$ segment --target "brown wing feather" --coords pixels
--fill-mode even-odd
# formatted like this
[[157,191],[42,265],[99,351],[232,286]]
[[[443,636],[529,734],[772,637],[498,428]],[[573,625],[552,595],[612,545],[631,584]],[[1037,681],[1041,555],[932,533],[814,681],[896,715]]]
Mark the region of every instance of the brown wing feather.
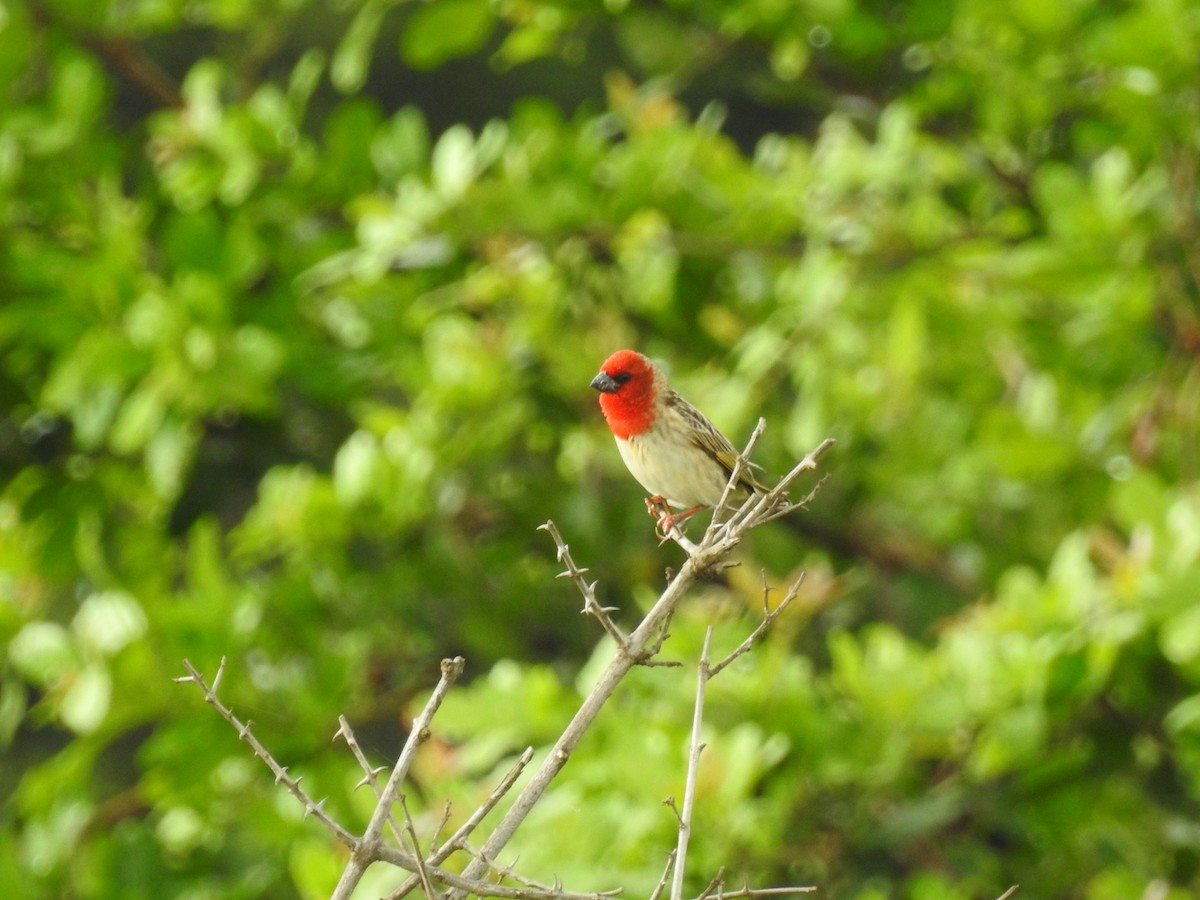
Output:
[[[673,390],[669,390],[664,402],[675,409],[689,424],[694,443],[720,465],[728,477],[732,472],[740,455],[738,451],[704,414]],[[755,464],[746,461],[738,479],[738,484],[750,491],[766,492],[768,488],[755,478],[750,467]]]

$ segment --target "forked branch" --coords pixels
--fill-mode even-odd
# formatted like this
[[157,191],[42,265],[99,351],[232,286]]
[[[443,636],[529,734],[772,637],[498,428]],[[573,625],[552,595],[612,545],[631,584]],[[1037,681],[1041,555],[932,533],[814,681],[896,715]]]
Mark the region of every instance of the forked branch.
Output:
[[[686,550],[687,558],[648,613],[631,633],[626,635],[596,598],[596,583],[586,580],[587,569],[577,565],[553,521],[540,527],[551,535],[565,569],[559,576],[572,580],[584,599],[584,613],[595,617],[615,644],[614,656],[576,713],[483,843],[477,847],[468,841],[483,819],[508,795],[534,755],[528,748],[486,800],[442,843],[430,837],[428,853],[421,852],[416,825],[401,789],[420,745],[430,737],[430,722],[465,665],[462,658],[443,660],[439,682],[415,721],[387,781],[381,786],[378,779],[385,767],[372,768],[344,716],[335,735],[345,740],[364,775],[358,786],[369,785],[378,801],[362,836],[356,836],[324,812],[323,801],[314,801],[251,733],[251,723],[239,720],[217,696],[224,659],[210,687],[188,660],[183,663],[188,674],[174,680],[194,684],[304,807],[351,852],[332,899],[348,900],[370,864],[383,861],[412,873],[386,899],[399,900],[416,888],[455,900],[469,894],[525,900],[603,900],[620,892],[576,893],[531,881],[499,863],[500,853],[565,765],[581,738],[627,673],[636,665],[668,665],[656,657],[668,633],[668,625],[680,600],[698,579],[729,564],[725,558],[749,530],[793,510],[805,508],[820,484],[798,503],[787,499],[787,489],[802,473],[812,470],[833,441],[828,438],[796,465],[771,491],[754,495],[724,519],[728,497],[764,427],[760,420],[699,544],[692,543],[674,527],[667,536]],[[672,900],[681,900],[700,756],[704,699],[707,682],[749,649],[796,597],[802,582],[798,579],[773,611],[764,583],[763,620],[740,645],[715,665],[708,662],[712,628],[707,631],[700,663],[683,807],[675,810],[679,825],[678,846],[671,853],[652,900],[659,900],[670,882]],[[724,891],[722,871],[697,900],[762,896],[811,890],[806,888]],[[460,875],[440,867],[456,851],[470,857]],[[448,809],[436,831],[440,831],[451,815]],[[507,879],[517,885],[496,883],[491,879]],[[385,828],[390,830],[392,842],[384,841]],[[444,896],[436,886],[450,888]],[[403,815],[396,820],[397,803]]]

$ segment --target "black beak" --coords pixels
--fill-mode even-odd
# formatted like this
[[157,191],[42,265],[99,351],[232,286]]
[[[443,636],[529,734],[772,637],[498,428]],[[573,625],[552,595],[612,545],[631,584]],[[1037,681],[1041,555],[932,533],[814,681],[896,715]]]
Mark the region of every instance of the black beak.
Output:
[[600,371],[590,383],[591,387],[602,393],[615,393],[619,386],[616,380],[603,371]]

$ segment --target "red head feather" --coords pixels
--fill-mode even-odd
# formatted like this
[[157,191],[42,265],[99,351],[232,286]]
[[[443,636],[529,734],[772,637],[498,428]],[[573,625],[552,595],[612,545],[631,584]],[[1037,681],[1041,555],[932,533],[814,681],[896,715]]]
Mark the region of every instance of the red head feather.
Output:
[[616,437],[624,439],[641,434],[649,428],[656,415],[655,402],[657,391],[654,367],[646,357],[632,350],[624,349],[615,352],[605,361],[592,385],[601,391],[599,399],[601,407],[610,428]]

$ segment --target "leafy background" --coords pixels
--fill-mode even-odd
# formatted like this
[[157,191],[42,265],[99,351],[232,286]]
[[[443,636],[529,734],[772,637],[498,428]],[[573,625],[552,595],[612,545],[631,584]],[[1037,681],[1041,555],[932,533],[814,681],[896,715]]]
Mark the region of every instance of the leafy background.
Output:
[[[763,589],[806,571],[801,599],[766,642],[712,683],[689,886],[698,892],[721,864],[737,884],[815,883],[827,897],[992,898],[1016,882],[1029,897],[1188,898],[1200,887],[1200,259],[1196,180],[1200,142],[1200,7],[1185,0],[674,2],[499,0],[288,2],[10,0],[0,8],[0,881],[31,897],[319,897],[329,894],[343,859],[192,690],[172,683],[185,656],[210,674],[228,656],[223,695],[338,817],[360,829],[370,809],[349,754],[329,739],[344,712],[375,759],[392,758],[442,655],[465,654],[472,681],[454,694],[418,767],[420,819],[465,815],[524,746],[552,741],[607,654],[536,525],[552,517],[627,621],[649,603],[678,550],[656,547],[637,487],[622,469],[586,384],[610,350],[633,345],[666,362],[677,386],[738,441],[766,416],[759,463],[778,473],[830,434],[829,481],[811,511],[757,532],[727,584],[706,586],[677,618],[666,654],[692,661],[708,622],[730,648],[754,625]],[[648,893],[673,841],[674,819],[659,801],[680,791],[693,679],[687,669],[639,671],[577,752],[557,789],[511,845],[527,874],[581,888]]]

